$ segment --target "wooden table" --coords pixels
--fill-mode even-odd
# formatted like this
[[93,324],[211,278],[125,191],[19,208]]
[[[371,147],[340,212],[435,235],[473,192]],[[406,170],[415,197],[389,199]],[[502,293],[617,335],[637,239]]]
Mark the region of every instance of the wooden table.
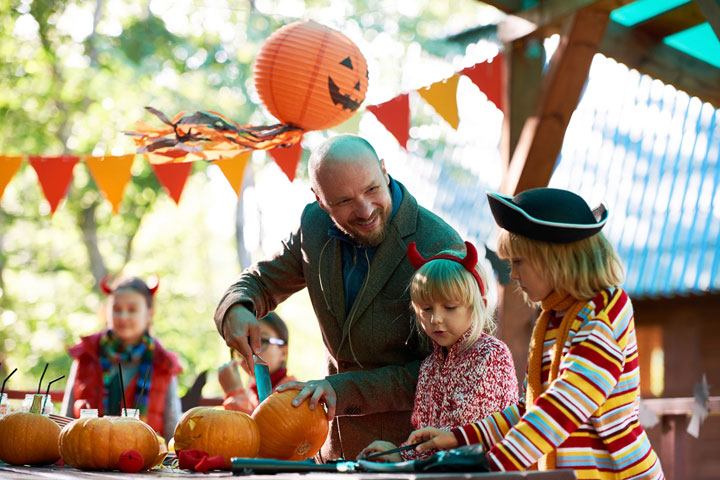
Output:
[[[308,480],[312,479],[323,480],[443,480],[447,479],[458,480],[462,479],[475,480],[519,480],[523,479],[538,480],[575,480],[574,472],[570,470],[557,470],[545,472],[509,472],[487,473],[426,473],[422,474],[400,473],[302,473],[286,473],[270,475],[251,475],[234,477],[245,480]],[[67,467],[23,467],[11,466],[0,462],[0,478],[11,480],[36,480],[40,479],[61,480],[85,479],[90,480],[113,479],[142,479],[147,480],[151,477],[164,478],[192,478],[196,480],[203,478],[233,478],[233,474],[228,471],[214,471],[207,474],[202,474],[185,470],[167,468],[134,474],[123,473],[118,471],[106,472],[96,472],[82,471]]]

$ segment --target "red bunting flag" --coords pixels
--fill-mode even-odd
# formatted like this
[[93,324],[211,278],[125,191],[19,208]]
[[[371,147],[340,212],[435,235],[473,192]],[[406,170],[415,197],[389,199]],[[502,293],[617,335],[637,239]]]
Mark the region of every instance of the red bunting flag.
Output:
[[489,101],[493,102],[498,109],[504,111],[502,90],[503,78],[503,57],[501,53],[488,61],[478,63],[471,67],[466,68],[459,73],[466,76],[487,96]]
[[269,150],[269,153],[273,158],[283,172],[287,175],[288,179],[292,182],[295,178],[297,167],[302,155],[302,149],[301,142],[299,141],[288,147],[280,147]]
[[72,172],[74,167],[79,160],[79,156],[67,155],[63,155],[56,157],[30,156],[29,161],[31,165],[35,170],[42,190],[51,207],[51,215],[54,213],[60,201],[66,194],[72,180]]
[[397,96],[390,100],[380,104],[367,106],[367,110],[373,113],[375,116],[407,151],[407,142],[409,138],[410,120],[409,95],[406,93]]
[[183,163],[175,163],[151,164],[156,177],[160,183],[166,190],[177,205],[178,204],[188,177],[192,171],[193,162],[185,162]]

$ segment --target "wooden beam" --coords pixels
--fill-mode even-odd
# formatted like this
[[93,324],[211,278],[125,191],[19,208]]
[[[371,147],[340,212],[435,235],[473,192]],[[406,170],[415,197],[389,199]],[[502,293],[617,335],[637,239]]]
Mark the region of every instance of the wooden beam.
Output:
[[504,56],[506,76],[503,91],[505,97],[502,102],[507,106],[503,119],[503,123],[500,149],[503,166],[503,172],[507,172],[513,154],[526,119],[534,113],[540,94],[545,58],[543,46],[539,38],[526,37],[517,40],[505,46]]
[[501,192],[513,195],[528,189],[547,186],[562,145],[566,129],[584,87],[592,60],[603,37],[609,20],[609,10],[595,8],[591,6],[579,10],[569,17],[566,24],[566,30],[555,53],[543,82],[539,104],[535,115],[527,119],[515,150],[507,173],[504,177],[501,186]]
[[625,27],[615,22],[610,22],[602,42],[598,48],[601,53],[643,73],[651,76],[712,104],[720,109],[720,69],[714,66],[662,43],[661,40],[645,32]]
[[694,0],[699,6],[705,18],[709,23],[718,39],[720,40],[720,3],[716,0]]
[[640,30],[661,40],[665,37],[698,25],[704,22],[705,18],[697,2],[691,1],[675,8],[664,12],[643,22],[632,27],[635,30]]

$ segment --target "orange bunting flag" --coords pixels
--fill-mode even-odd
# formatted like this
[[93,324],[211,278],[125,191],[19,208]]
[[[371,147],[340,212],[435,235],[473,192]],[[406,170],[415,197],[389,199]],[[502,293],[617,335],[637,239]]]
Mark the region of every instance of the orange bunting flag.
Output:
[[178,204],[188,177],[192,171],[193,162],[186,162],[182,163],[174,163],[150,164],[159,182],[166,190],[173,200]]
[[0,198],[1,200],[5,189],[14,175],[20,167],[22,160],[22,156],[10,156],[0,155]]
[[269,153],[273,158],[283,172],[287,175],[288,179],[292,182],[295,178],[297,167],[302,155],[302,149],[301,142],[299,141],[288,147],[280,147],[269,150]]
[[439,82],[435,82],[429,86],[417,90],[420,95],[433,107],[438,114],[454,128],[457,129],[459,122],[459,117],[457,103],[457,88],[459,77],[456,73],[454,76]]
[[60,201],[66,194],[72,180],[72,172],[75,165],[78,161],[79,157],[71,155],[64,155],[56,157],[29,156],[29,162],[36,172],[43,192],[51,207],[51,215],[54,213]]
[[93,178],[99,189],[105,197],[112,205],[114,213],[117,213],[120,204],[122,200],[125,188],[131,177],[130,171],[135,155],[133,154],[118,156],[86,156],[84,160]]
[[233,158],[226,158],[214,161],[213,163],[219,167],[235,192],[240,196],[244,174],[244,173],[251,156],[251,152],[245,152]]
[[486,95],[489,101],[493,102],[498,109],[504,111],[502,92],[503,74],[503,57],[501,53],[488,61],[481,62],[471,67],[466,68],[459,73],[466,76]]
[[366,107],[385,127],[398,141],[407,151],[407,142],[409,138],[410,120],[409,95],[406,92],[386,102],[376,105],[371,105]]

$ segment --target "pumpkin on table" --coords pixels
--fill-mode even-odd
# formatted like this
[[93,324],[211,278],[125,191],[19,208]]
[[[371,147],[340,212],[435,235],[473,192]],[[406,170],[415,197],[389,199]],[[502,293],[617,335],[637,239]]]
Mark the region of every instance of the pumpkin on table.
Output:
[[158,457],[162,455],[157,436],[152,427],[138,419],[130,417],[103,416],[99,418],[93,417],[81,418],[74,421],[65,426],[60,433],[59,442],[60,453],[65,463],[75,468],[86,470],[115,470],[120,468],[118,462],[122,454],[128,450],[135,450],[142,456],[143,462],[141,470],[147,470],[156,464]]
[[329,426],[324,408],[319,407],[314,410],[310,410],[307,400],[297,407],[291,405],[292,400],[297,396],[298,392],[293,389],[280,392],[275,392],[261,403],[252,414],[259,429],[261,439],[259,456],[263,458],[272,458],[280,460],[303,460],[316,454],[324,443],[327,437]]
[[225,460],[225,468],[230,469],[232,457],[256,457],[260,447],[260,436],[258,427],[253,419],[243,412],[233,411],[204,407],[194,407],[186,412],[179,420],[174,433],[174,450],[179,455],[184,450],[200,450],[211,456],[222,455]]
[[0,418],[0,460],[13,465],[43,465],[55,463],[60,457],[58,446],[58,438],[60,434],[60,427],[48,417],[39,413],[19,412],[13,412]]

